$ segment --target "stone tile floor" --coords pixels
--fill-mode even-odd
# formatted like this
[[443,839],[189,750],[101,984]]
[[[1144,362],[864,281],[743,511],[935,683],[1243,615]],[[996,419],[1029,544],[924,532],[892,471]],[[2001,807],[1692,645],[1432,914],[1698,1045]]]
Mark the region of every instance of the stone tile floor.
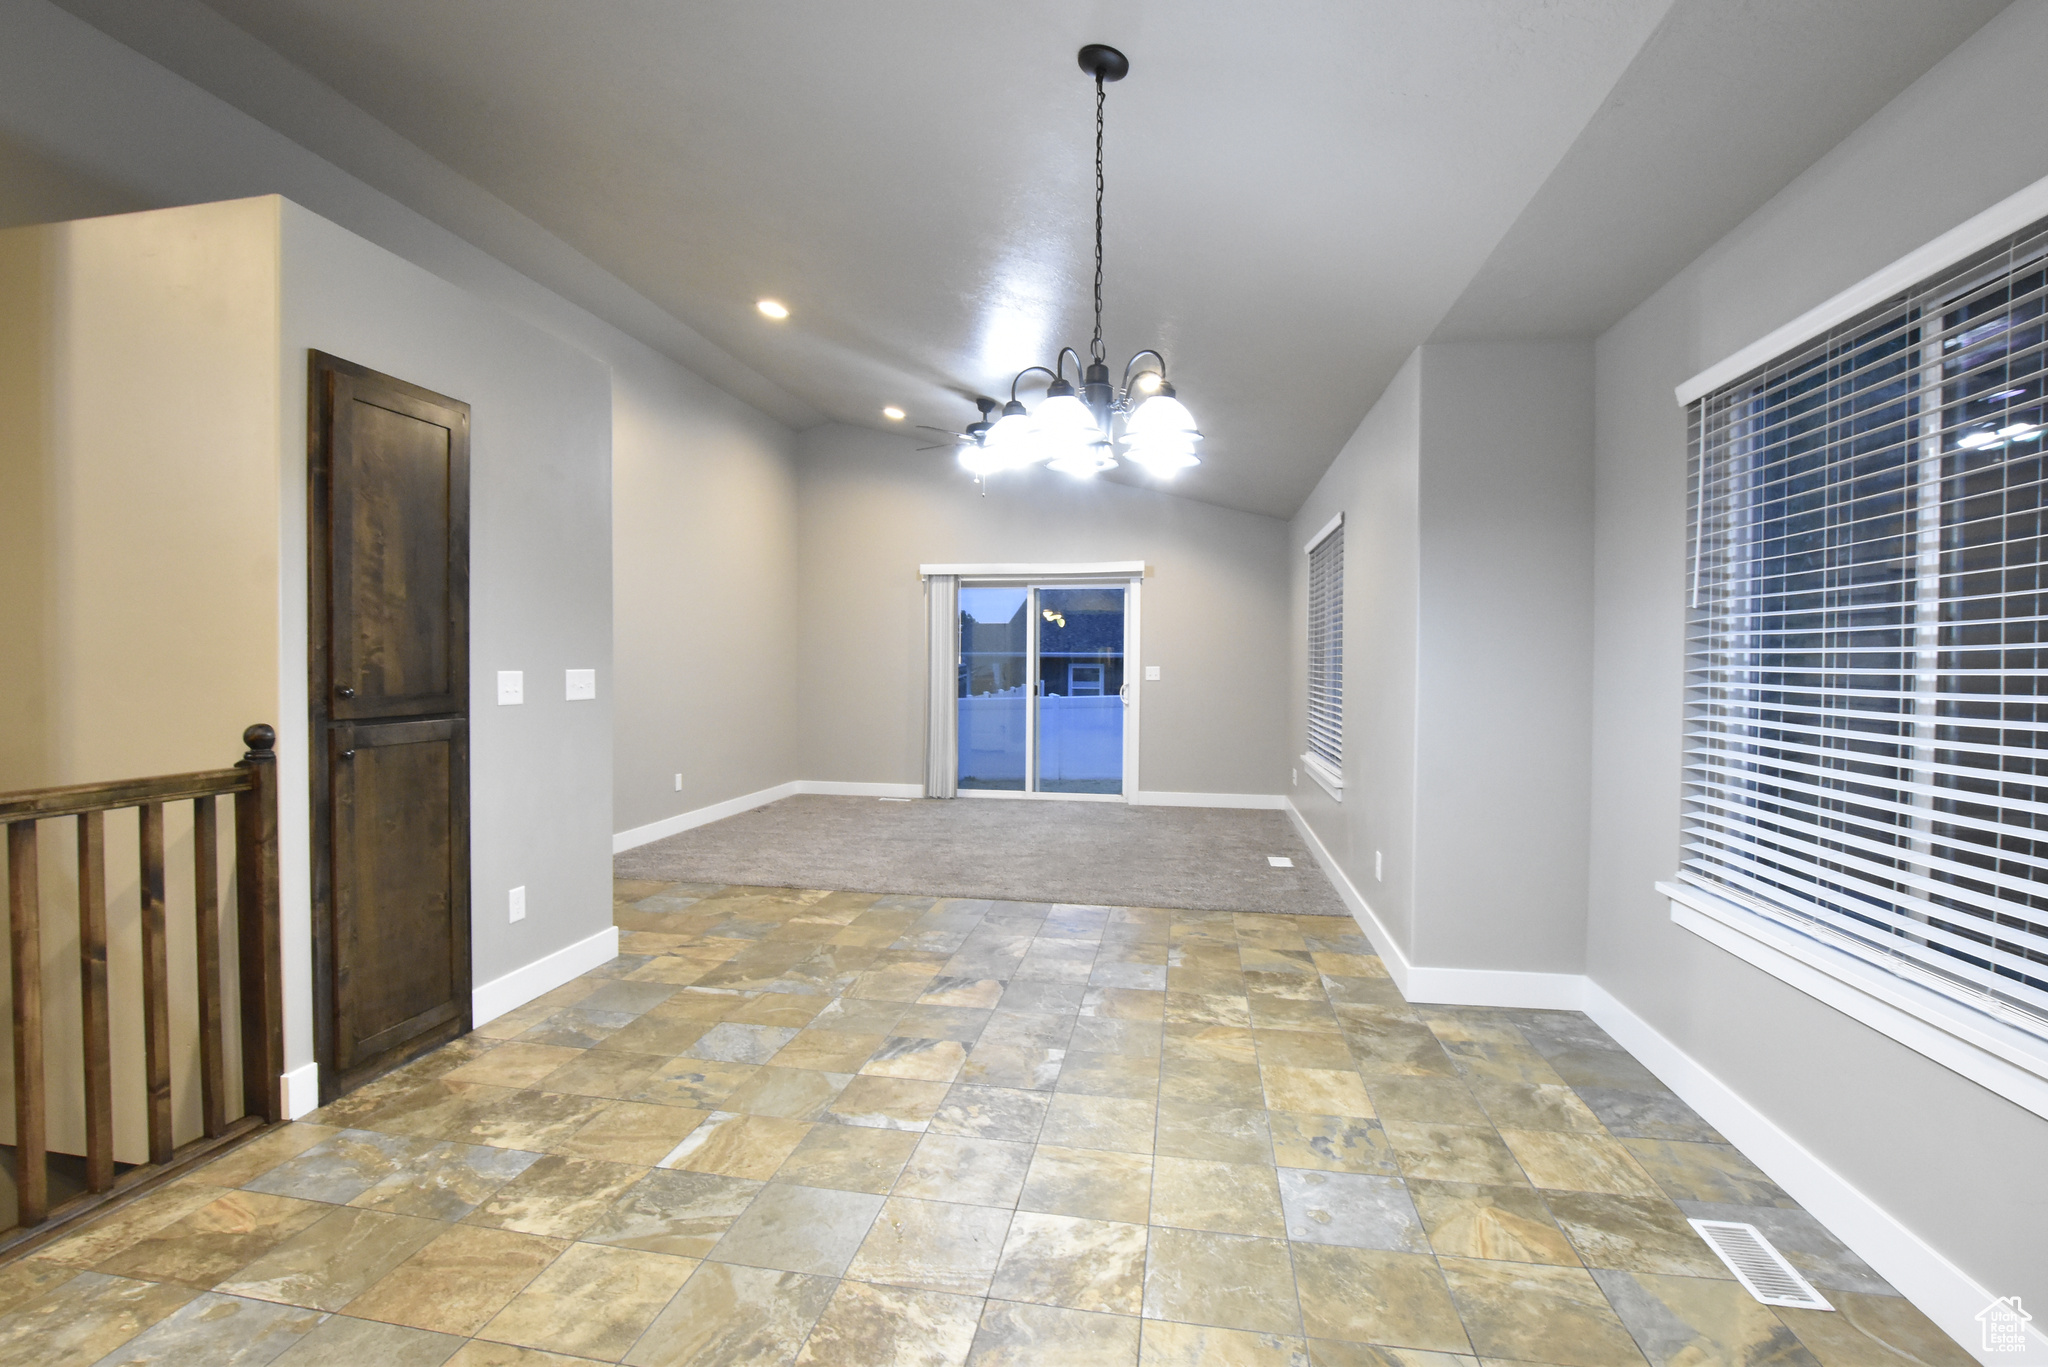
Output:
[[[1409,1007],[1347,920],[970,901],[756,888],[620,883],[621,958],[0,1272],[0,1362],[525,1367],[588,1361],[703,1367],[740,1363],[1376,1367],[1967,1363],[1969,1358],[1587,1019],[1574,1013]],[[1754,1221],[1825,1291],[1839,1313],[1775,1311],[1751,1300],[1685,1224],[1687,1214]]]

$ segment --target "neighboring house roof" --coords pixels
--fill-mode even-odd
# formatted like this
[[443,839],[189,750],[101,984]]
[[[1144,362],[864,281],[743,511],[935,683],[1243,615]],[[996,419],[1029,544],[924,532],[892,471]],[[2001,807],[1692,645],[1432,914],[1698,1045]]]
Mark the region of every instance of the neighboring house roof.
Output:
[[[1118,653],[1123,649],[1124,625],[1122,612],[1090,612],[1068,609],[1063,612],[1064,625],[1054,620],[1041,621],[1040,649],[1047,655]],[[1007,623],[980,622],[963,610],[961,614],[961,649],[968,653],[1014,651],[1023,649],[1024,610],[1022,606]]]

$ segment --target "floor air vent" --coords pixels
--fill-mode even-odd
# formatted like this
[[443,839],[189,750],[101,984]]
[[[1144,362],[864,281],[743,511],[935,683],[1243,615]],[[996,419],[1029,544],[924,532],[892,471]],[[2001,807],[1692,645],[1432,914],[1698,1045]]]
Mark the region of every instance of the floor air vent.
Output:
[[1768,1241],[1755,1226],[1744,1223],[1694,1219],[1689,1222],[1749,1293],[1761,1303],[1774,1306],[1830,1311],[1834,1309]]

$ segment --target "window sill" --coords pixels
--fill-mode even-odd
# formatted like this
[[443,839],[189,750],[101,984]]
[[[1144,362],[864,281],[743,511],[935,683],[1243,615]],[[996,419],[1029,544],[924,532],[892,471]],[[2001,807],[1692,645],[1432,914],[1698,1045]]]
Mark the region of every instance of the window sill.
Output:
[[1341,802],[1343,798],[1344,781],[1342,775],[1329,767],[1324,760],[1312,754],[1304,753],[1300,758],[1302,769],[1335,800]]
[[1661,880],[1655,887],[1669,899],[1672,921],[1767,973],[2043,1118],[2048,1118],[2048,1040],[1881,967],[1792,926],[1690,884]]

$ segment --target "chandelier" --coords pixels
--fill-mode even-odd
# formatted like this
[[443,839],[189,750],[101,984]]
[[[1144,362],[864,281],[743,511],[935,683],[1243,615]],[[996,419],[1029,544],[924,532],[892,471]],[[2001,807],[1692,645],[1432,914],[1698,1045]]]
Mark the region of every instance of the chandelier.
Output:
[[[1167,377],[1165,359],[1157,349],[1145,348],[1131,357],[1113,384],[1103,337],[1104,108],[1106,83],[1123,79],[1130,67],[1124,53],[1103,44],[1089,44],[1078,51],[1079,66],[1094,78],[1096,90],[1094,328],[1087,364],[1072,347],[1062,347],[1052,367],[1032,365],[1013,377],[1009,402],[978,398],[982,419],[957,436],[960,463],[979,480],[1041,463],[1068,475],[1085,479],[1118,465],[1118,443],[1123,457],[1155,477],[1168,478],[1199,462],[1194,445],[1203,436]],[[1048,379],[1041,403],[1029,410],[1019,396],[1019,385],[1036,374]],[[1071,357],[1079,384],[1065,375]]]

